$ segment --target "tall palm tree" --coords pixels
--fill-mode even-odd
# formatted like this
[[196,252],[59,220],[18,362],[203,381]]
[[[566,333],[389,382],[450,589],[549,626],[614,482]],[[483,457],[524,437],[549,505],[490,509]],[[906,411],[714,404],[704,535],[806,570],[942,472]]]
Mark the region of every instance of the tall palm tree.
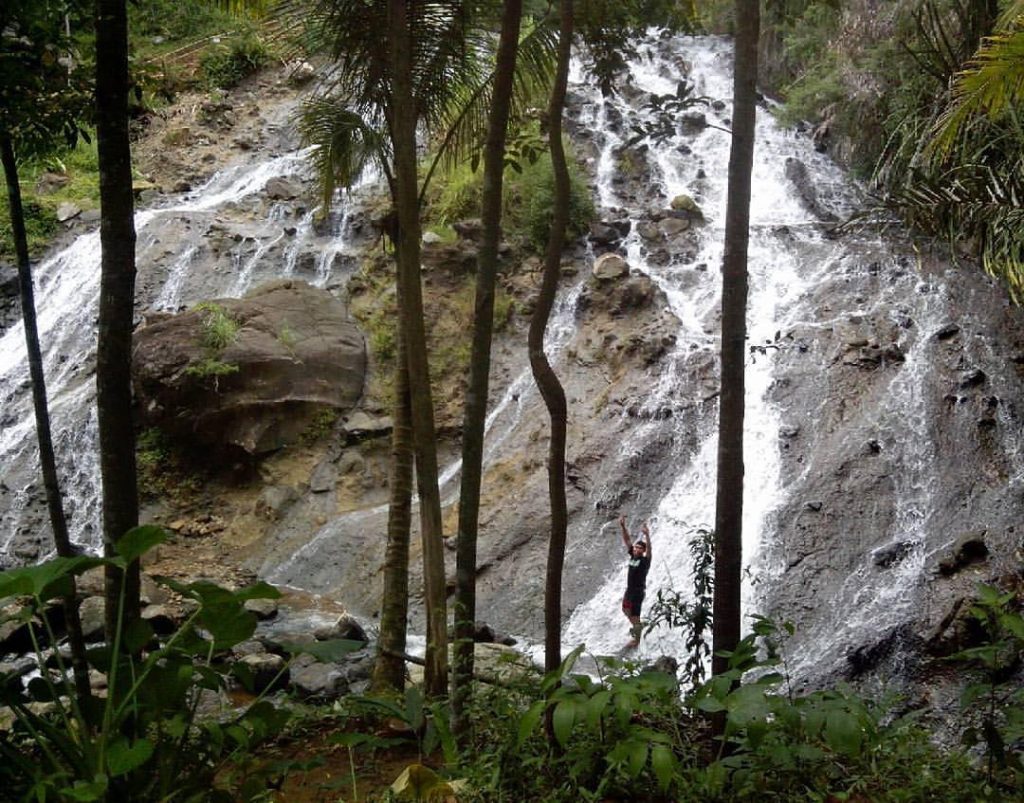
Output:
[[743,490],[744,486],[743,435],[745,394],[746,318],[748,287],[747,265],[751,188],[756,110],[756,88],[758,64],[759,0],[735,0],[736,20],[732,138],[729,165],[723,265],[721,341],[721,382],[715,527],[715,574],[713,612],[713,674],[727,671],[729,661],[721,653],[733,651],[740,640]]
[[[15,0],[0,11],[0,29],[6,57],[0,73],[0,155],[7,188],[8,205],[18,271],[19,289],[42,474],[55,549],[61,558],[75,555],[69,536],[56,465],[36,311],[30,259],[20,187],[16,147],[24,155],[42,155],[55,149],[59,143],[73,144],[79,136],[79,126],[87,105],[87,88],[80,75],[71,74],[53,58],[51,48],[66,54],[72,50],[64,29],[65,14],[78,9]],[[77,696],[82,703],[90,694],[87,663],[73,579],[72,591],[63,598]]]
[[566,97],[574,23],[573,0],[560,0],[558,54],[555,78],[548,105],[549,144],[554,178],[553,214],[545,256],[542,283],[528,333],[529,358],[534,377],[549,412],[551,431],[548,464],[548,482],[551,511],[551,526],[545,586],[545,671],[554,671],[561,664],[561,584],[568,520],[565,480],[567,405],[564,390],[544,351],[544,335],[556,295],[561,259],[569,217],[570,181],[562,136],[562,118]]
[[[131,360],[135,275],[135,236],[128,108],[129,86],[126,0],[95,0],[96,63],[96,130],[98,151],[100,207],[101,276],[97,368],[97,404],[103,499],[103,533],[105,554],[113,555],[117,541],[138,523],[138,497],[131,387]],[[123,573],[110,565],[106,569],[106,632],[110,641],[116,628],[122,584],[125,601],[123,615],[126,624],[139,616],[140,569],[137,560]]]
[[[435,431],[427,359],[420,278],[420,202],[416,135],[419,124],[436,129],[462,82],[477,71],[476,55],[467,44],[468,6],[454,2],[321,0],[315,5],[315,38],[335,60],[325,87],[336,108],[333,119],[319,121],[323,145],[320,157],[330,174],[349,182],[370,157],[382,164],[395,210],[392,236],[396,252],[400,332],[406,355],[397,368],[407,382],[423,547],[427,629],[426,684],[429,695],[444,695],[447,683],[447,625],[441,515]],[[401,488],[392,490],[392,505],[400,504]],[[307,134],[316,142],[317,127],[307,124]],[[396,432],[396,454],[402,453]],[[403,516],[391,516],[397,527]],[[394,471],[395,479],[407,476]]]
[[470,696],[474,661],[473,624],[476,617],[476,563],[484,436],[488,394],[495,291],[501,226],[503,179],[507,130],[510,117],[522,14],[522,0],[505,0],[497,53],[486,143],[484,150],[481,212],[482,232],[477,271],[470,373],[465,405],[462,438],[462,479],[460,489],[455,608],[455,634],[452,689],[453,725],[460,738],[466,733],[466,711]]
[[[395,410],[391,510],[385,572],[387,589],[405,588],[397,576],[407,566],[407,531],[409,516],[400,511],[407,503],[412,475],[399,469],[411,444],[403,440],[411,432],[397,426],[402,415],[407,415],[415,448],[428,603],[428,675],[431,687],[439,694],[446,661],[445,602],[435,438],[426,367],[426,340],[423,333],[421,292],[419,284],[420,209],[430,178],[441,159],[458,160],[476,149],[494,89],[493,34],[497,24],[494,4],[430,3],[353,3],[348,0],[319,0],[311,16],[316,22],[312,42],[332,56],[334,63],[324,81],[323,91],[305,110],[303,127],[306,140],[320,145],[316,156],[327,204],[336,184],[350,185],[369,160],[377,163],[387,181],[395,210],[388,233],[395,244],[398,273],[400,337],[407,354],[398,360],[396,388],[408,387],[409,411]],[[394,612],[381,621],[382,643],[377,678],[400,684],[401,664],[393,657],[404,642],[404,616],[390,597],[384,604]],[[515,83],[518,88],[545,77],[544,51],[550,40],[540,27],[521,45],[530,56],[520,60]],[[417,192],[415,131],[420,125],[440,140],[439,152]],[[396,404],[405,396],[396,392]]]

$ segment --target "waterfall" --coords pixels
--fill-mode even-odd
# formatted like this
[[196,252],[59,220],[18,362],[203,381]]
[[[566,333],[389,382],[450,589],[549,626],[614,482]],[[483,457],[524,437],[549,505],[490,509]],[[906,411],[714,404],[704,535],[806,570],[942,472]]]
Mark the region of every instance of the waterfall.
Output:
[[[779,235],[781,227],[803,241],[820,244],[821,235],[814,223],[783,175],[783,153],[816,162],[831,180],[839,183],[838,170],[819,159],[808,143],[779,128],[765,109],[759,109],[752,194],[749,270],[748,334],[751,345],[771,342],[776,331],[786,329],[800,296],[816,276]],[[704,110],[710,124],[695,136],[683,133],[660,142],[647,142],[661,194],[667,200],[684,193],[698,200],[708,221],[702,232],[696,261],[717,273],[722,261],[729,140],[727,118],[731,112],[730,43],[723,39],[679,39],[677,52],[692,62],[691,79],[699,94],[719,103]],[[699,437],[701,443],[693,456],[681,453],[674,458],[679,473],[655,510],[630,512],[635,532],[643,516],[651,521],[653,554],[646,604],[649,608],[658,589],[671,587],[686,593],[691,587],[690,535],[696,527],[713,527],[716,477],[717,427],[713,419]],[[747,364],[745,448],[744,567],[756,577],[760,542],[769,527],[772,512],[782,499],[778,449],[779,413],[766,398],[772,379],[772,353],[752,354]],[[708,281],[695,292],[688,278],[693,266],[652,265],[635,225],[626,245],[629,265],[651,276],[663,289],[681,326],[675,349],[657,375],[651,377],[651,391],[644,404],[653,411],[669,403],[674,392],[686,392],[685,357],[694,349],[718,350],[716,314],[720,304],[721,280]],[[565,627],[566,648],[581,642],[596,653],[616,652],[627,639],[627,623],[619,608],[625,583],[625,561],[620,561],[590,601],[576,608]],[[647,43],[629,65],[629,83],[647,93],[674,93],[678,79],[664,56],[665,49]],[[682,634],[658,628],[641,645],[640,656],[682,653]],[[599,121],[607,117],[609,106],[624,120],[643,116],[623,98],[591,98]],[[611,183],[611,171],[598,170],[599,196],[605,206],[626,206],[634,219],[644,213],[618,197]],[[621,448],[620,460],[628,460],[647,441],[649,429],[672,424],[653,420],[637,428]],[[607,164],[621,137],[609,133],[601,150],[600,165]],[[754,589],[748,584],[745,595],[745,611],[755,610]],[[606,538],[615,538],[616,522],[606,523]]]
[[[166,206],[137,212],[137,303],[143,310],[173,310],[206,298],[242,295],[257,281],[281,274],[276,261],[263,258],[286,236],[284,214],[280,205],[271,205],[264,221],[249,226],[245,235],[233,240],[224,259],[242,266],[240,271],[221,269],[206,275],[191,270],[200,249],[208,247],[206,235],[215,228],[230,226],[240,207],[251,215],[267,182],[276,177],[310,174],[307,149],[253,164],[237,166],[217,174],[196,191],[170,199]],[[78,237],[72,244],[41,262],[34,270],[40,341],[43,347],[56,454],[72,540],[94,550],[100,545],[99,476],[93,371],[100,274],[100,237],[96,231]],[[0,512],[3,554],[17,558],[43,557],[50,548],[49,539],[37,530],[48,528],[38,506],[34,517],[27,500],[39,482],[37,446],[28,380],[23,328],[19,322],[0,338],[0,455],[4,485],[14,497]],[[303,247],[319,249],[315,233],[306,222],[311,213],[300,220],[284,258],[286,272],[294,269],[294,253]],[[12,554],[14,541],[28,539],[38,545],[39,554]],[[179,252],[165,248],[164,241],[172,230],[181,244]],[[331,247],[342,254],[345,243],[331,243]]]
[[[1014,402],[1024,390],[1006,365],[1009,348],[990,342],[1003,319],[999,293],[981,280],[934,266],[922,276],[901,245],[867,234],[831,236],[823,218],[846,216],[861,204],[861,191],[804,135],[778,127],[767,102],[758,110],[750,230],[744,515],[744,613],[775,613],[798,620],[791,671],[807,679],[841,671],[847,652],[899,626],[925,610],[936,561],[968,526],[1013,534],[1024,475],[1024,434]],[[690,537],[696,528],[713,526],[717,451],[717,359],[732,82],[732,44],[725,38],[651,35],[632,47],[620,94],[604,99],[576,64],[571,77],[575,124],[588,152],[603,218],[633,223],[619,249],[634,271],[652,279],[666,307],[637,314],[672,318],[675,339],[642,376],[642,392],[621,388],[622,406],[609,405],[585,423],[591,470],[570,521],[564,649],[583,643],[598,655],[620,651],[629,635],[620,604],[627,570],[616,530],[620,512],[637,528],[647,518],[653,532],[653,561],[647,584],[647,609],[661,588],[691,593]],[[309,177],[308,153],[298,151],[216,175],[204,188],[139,214],[139,313],[174,310],[206,298],[242,294],[261,280],[290,275],[333,289],[345,282],[356,252],[349,203],[324,223],[307,207],[286,210],[261,197],[267,181],[278,176]],[[92,232],[43,262],[36,270],[39,317],[58,454],[75,541],[94,547],[100,541],[93,374],[100,241]],[[340,513],[326,507],[322,525],[301,521],[280,529],[251,561],[267,580],[319,592],[336,590],[340,571],[355,563],[369,584],[375,568],[350,556],[385,532],[386,505]],[[21,326],[13,326],[0,341],[0,548],[10,556],[41,519],[35,445]],[[490,504],[509,508],[489,534],[547,505],[541,487],[547,418],[525,360],[496,392],[486,423],[485,467],[513,461],[528,491],[507,487]],[[490,562],[493,612],[481,605],[481,616],[537,642],[543,579],[535,551],[546,535],[539,515]],[[572,353],[589,279],[582,275],[563,286],[546,337],[547,352],[563,378],[581,370]],[[662,141],[631,142],[632,125],[651,121],[650,97],[672,93],[684,76],[705,100]],[[699,203],[706,220],[679,242],[656,243],[641,226],[683,193]],[[683,652],[683,635],[659,627],[634,654],[644,659]],[[440,480],[446,507],[457,499],[460,462],[443,465]],[[643,179],[623,180],[623,153],[641,162]],[[958,385],[960,373],[976,367],[984,372],[971,386]],[[961,327],[951,341],[935,337],[953,321]],[[802,188],[788,170],[796,162],[807,174]],[[875,556],[888,548],[897,556],[883,566]],[[200,258],[214,267],[200,276],[193,268]],[[586,407],[570,399],[570,419]],[[517,581],[530,586],[514,599]],[[595,254],[575,255],[589,266]]]

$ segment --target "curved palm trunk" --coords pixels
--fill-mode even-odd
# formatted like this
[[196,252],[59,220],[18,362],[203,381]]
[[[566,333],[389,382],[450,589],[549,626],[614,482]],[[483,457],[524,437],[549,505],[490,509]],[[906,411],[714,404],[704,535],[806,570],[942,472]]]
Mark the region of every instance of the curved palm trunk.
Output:
[[420,272],[420,249],[421,227],[419,217],[416,141],[417,111],[412,75],[413,54],[406,0],[388,0],[388,14],[392,95],[390,127],[394,153],[394,198],[399,227],[397,244],[399,317],[406,346],[417,485],[419,495],[427,624],[425,690],[428,696],[441,697],[447,692],[447,625],[442,526],[435,433],[426,344]]
[[544,335],[556,295],[562,253],[569,216],[570,182],[562,138],[562,117],[566,95],[573,30],[573,0],[560,0],[560,32],[555,80],[548,108],[549,137],[554,180],[554,213],[546,252],[543,281],[529,330],[528,345],[531,369],[552,421],[548,468],[549,495],[551,510],[551,527],[545,589],[545,671],[554,671],[561,662],[561,586],[568,518],[565,485],[565,468],[567,407],[564,389],[545,355],[543,345]]
[[[59,485],[52,439],[44,372],[36,318],[33,284],[16,161],[11,139],[6,132],[0,132],[0,156],[6,181],[12,231],[17,259],[21,307],[31,381],[41,468],[56,552],[60,557],[71,557],[75,554],[69,538]],[[76,691],[81,703],[91,695],[84,643],[75,591],[72,584],[72,592],[63,599]]]
[[743,444],[746,338],[746,312],[748,288],[747,261],[756,104],[757,50],[759,31],[759,0],[736,0],[737,31],[735,45],[734,108],[729,170],[723,267],[721,354],[721,383],[715,530],[715,576],[713,614],[713,674],[727,671],[728,659],[720,656],[721,651],[734,651],[740,639],[743,487],[744,470]]
[[[101,212],[101,280],[97,361],[97,403],[103,495],[103,531],[105,555],[113,554],[115,543],[139,522],[134,428],[132,423],[131,358],[135,273],[135,239],[130,148],[128,124],[128,59],[126,0],[95,0],[97,134]],[[140,573],[137,560],[124,574],[110,566],[106,570],[106,630],[109,641],[116,627],[121,585],[125,585],[125,624],[138,617]]]
[[396,656],[406,650],[408,602],[408,581],[413,463],[413,442],[405,343],[399,326],[397,341],[397,362],[395,376],[395,397],[393,415],[392,452],[388,530],[384,567],[383,596],[378,644],[379,650],[373,674],[373,686],[378,690],[389,688],[399,691],[404,690],[405,672],[404,660]]
[[522,0],[505,0],[496,62],[495,79],[485,147],[481,215],[483,232],[478,261],[470,374],[464,414],[455,603],[455,635],[452,689],[453,723],[456,734],[462,739],[467,729],[466,710],[470,696],[473,670],[473,623],[476,617],[475,581],[484,435],[488,396],[494,301],[501,225],[502,188],[507,127],[510,112],[522,11]]

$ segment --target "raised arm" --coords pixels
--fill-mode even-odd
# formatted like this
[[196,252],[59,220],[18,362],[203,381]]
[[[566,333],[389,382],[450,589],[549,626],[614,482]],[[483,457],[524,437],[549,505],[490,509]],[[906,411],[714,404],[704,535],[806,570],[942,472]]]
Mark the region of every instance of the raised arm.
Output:
[[619,516],[619,522],[621,530],[621,537],[628,551],[632,548],[632,540],[626,525],[626,520],[624,516]]
[[642,525],[641,529],[648,549],[646,551],[649,560],[652,556],[652,551],[651,534],[646,520]]

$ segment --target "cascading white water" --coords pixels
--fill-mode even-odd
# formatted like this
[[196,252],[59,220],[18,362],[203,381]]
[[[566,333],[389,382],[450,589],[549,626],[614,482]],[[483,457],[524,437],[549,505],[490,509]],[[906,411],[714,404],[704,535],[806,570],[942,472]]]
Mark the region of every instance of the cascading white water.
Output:
[[[750,344],[772,343],[776,332],[788,328],[803,290],[816,279],[816,270],[797,261],[798,252],[777,235],[783,225],[788,235],[812,242],[822,241],[815,228],[801,225],[815,222],[800,202],[783,172],[785,155],[794,155],[816,166],[832,183],[842,183],[838,171],[815,154],[810,144],[779,128],[763,109],[758,116],[752,198],[749,273],[748,331]],[[663,198],[670,199],[684,193],[698,200],[707,217],[696,260],[714,271],[722,262],[729,140],[726,117],[731,109],[730,44],[722,39],[689,39],[678,42],[679,52],[692,62],[691,78],[699,94],[725,104],[717,116],[707,108],[711,124],[695,137],[681,134],[661,142],[648,142]],[[700,436],[696,455],[678,454],[676,478],[656,509],[627,511],[637,532],[642,517],[651,520],[654,559],[648,579],[648,606],[659,588],[673,588],[685,593],[692,587],[690,539],[696,527],[712,527],[714,518],[717,430],[711,425]],[[772,511],[784,500],[778,450],[779,415],[766,398],[773,377],[771,353],[753,354],[747,365],[745,448],[746,486],[744,502],[744,565],[757,577],[759,541],[769,533]],[[650,275],[664,291],[681,326],[675,350],[652,380],[645,406],[654,411],[671,402],[671,396],[685,386],[684,359],[692,349],[718,349],[716,316],[720,300],[721,281],[692,283],[693,266],[661,267],[647,262],[646,249],[635,227],[625,245],[630,265]],[[576,608],[563,631],[567,649],[581,642],[598,654],[618,651],[627,639],[627,623],[619,609],[625,582],[625,561],[621,561],[590,601]],[[631,82],[644,91],[662,95],[674,92],[679,79],[659,50],[647,44],[630,63]],[[682,654],[682,634],[658,628],[643,642],[639,655]],[[672,426],[671,421],[651,420],[637,428],[620,449],[624,461],[647,440],[651,428]],[[642,114],[621,99],[592,99],[600,121],[611,104],[624,119],[634,120]],[[611,185],[612,171],[598,168],[599,194],[605,206],[625,206]],[[610,154],[621,138],[609,134],[598,163],[603,167],[611,162]],[[610,521],[602,537],[616,539],[617,523]],[[754,589],[748,584],[744,608],[752,611]],[[645,210],[628,209],[635,219]]]
[[[90,548],[99,544],[99,481],[94,404],[95,321],[98,309],[100,246],[97,231],[79,237],[73,244],[42,262],[34,271],[39,334],[43,348],[53,431],[72,540]],[[28,382],[23,329],[20,323],[10,328],[0,340],[0,408],[4,413],[4,423],[0,428],[0,466],[4,467],[4,481],[16,496],[0,517],[4,554],[10,555],[12,541],[27,530],[25,505],[30,487],[38,483],[37,448]],[[248,166],[240,166],[214,176],[205,186],[165,207],[138,212],[136,218],[140,288],[151,269],[150,262],[165,255],[161,241],[163,228],[185,220],[217,221],[258,194],[272,177],[309,173],[308,151],[300,151]],[[150,299],[140,290],[139,301],[152,310],[173,310],[204,298],[243,294],[256,278],[281,273],[272,265],[260,264],[260,258],[283,237],[281,210],[272,208],[267,220],[251,233],[256,247],[250,252],[234,251],[228,258],[239,257],[245,269],[238,273],[223,271],[211,276],[198,276],[189,270],[204,242],[201,235],[185,242],[182,252],[174,256],[165,279],[151,291]],[[306,225],[294,236],[295,241],[312,235]]]

